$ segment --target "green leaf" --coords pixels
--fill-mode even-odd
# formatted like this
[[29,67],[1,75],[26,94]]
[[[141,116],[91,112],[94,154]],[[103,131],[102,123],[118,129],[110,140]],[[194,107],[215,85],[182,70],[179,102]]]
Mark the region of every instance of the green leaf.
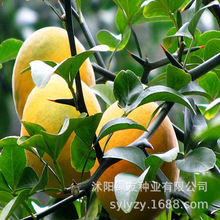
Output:
[[191,80],[191,75],[183,70],[176,67],[172,65],[168,65],[167,70],[167,86],[174,89],[178,91],[180,89],[188,84]]
[[11,60],[15,59],[19,50],[22,45],[23,42],[19,40],[15,39],[11,39],[13,38],[9,39],[8,39],[2,42],[0,46],[0,64],[8,61]]
[[158,170],[165,160],[165,162],[171,162],[176,159],[178,152],[178,147],[176,147],[164,153],[157,154],[153,154],[147,157],[145,161],[145,167],[148,168],[149,166],[149,170],[145,178],[145,180],[149,182],[149,181],[153,181],[155,178]]
[[121,35],[123,34],[116,35],[107,30],[102,30],[98,32],[97,37],[98,40],[100,44],[108,45],[111,51],[117,49],[117,51],[122,50],[126,45],[130,37],[130,31],[128,31],[125,35]]
[[198,85],[201,87],[209,94],[213,97],[213,99],[220,97],[220,81],[217,75],[213,72],[208,72],[210,73],[207,73],[198,79]]
[[43,135],[37,134],[36,135],[29,137],[25,136],[21,137],[18,141],[18,145],[23,148],[31,152],[36,155],[38,154],[30,147],[34,147],[36,148],[38,153],[40,157],[43,157],[43,155],[45,152],[49,155],[51,156],[53,155],[50,149],[46,143],[44,139]]
[[23,121],[21,121],[27,131],[30,136],[32,136],[36,134],[41,134],[43,133],[41,132],[46,130],[41,126],[35,123]]
[[17,191],[23,189],[31,189],[38,183],[39,179],[35,171],[30,167],[25,167],[17,185],[16,188]]
[[172,53],[176,52],[178,45],[178,40],[175,36],[175,34],[177,31],[175,27],[171,27],[173,28],[169,29],[167,33],[165,38],[163,38],[163,46],[167,49],[169,49],[169,52]]
[[216,157],[214,153],[211,149],[203,147],[200,147],[186,154],[185,158],[178,160],[175,163],[177,167],[181,170],[185,172],[194,173],[201,173],[207,171],[212,168],[215,164],[216,160]]
[[174,1],[172,0],[168,0],[169,8],[173,14],[175,12],[184,4],[185,0]]
[[89,203],[87,212],[86,219],[84,220],[94,220],[98,214],[99,212],[99,207],[100,203],[99,199],[96,194],[95,192],[92,192],[90,199],[90,203]]
[[114,0],[114,1],[118,6],[126,15],[127,21],[130,22],[131,22],[134,17],[135,17],[138,12],[139,12],[142,1],[143,0]]
[[87,145],[91,146],[94,139],[96,130],[101,119],[102,115],[102,113],[97,113],[97,114],[84,118],[84,120],[82,122],[79,127],[77,127],[75,131],[76,135],[80,137]]
[[48,170],[48,165],[45,165],[43,169],[42,173],[38,182],[33,188],[31,191],[31,193],[34,193],[45,188],[48,182],[49,177]]
[[81,117],[69,119],[67,115],[66,118],[65,117],[64,122],[58,134],[52,134],[47,132],[43,132],[42,134],[47,146],[46,151],[54,160],[58,160],[56,159],[58,158],[60,153],[67,141],[70,136],[82,122],[85,119]]
[[[175,147],[174,148],[169,150],[169,151],[163,153],[155,154],[150,155],[156,157],[157,157],[161,159],[162,161],[167,162],[171,162],[176,159],[177,155],[179,151],[178,147],[177,146]],[[145,164],[146,166],[146,163]]]
[[9,186],[13,189],[15,189],[16,186],[24,169],[26,165],[26,156],[23,148],[21,148],[17,146],[8,146],[4,148],[3,147],[0,158],[0,163],[1,171],[3,175]]
[[[3,175],[1,171],[0,172],[0,191],[5,191],[10,192],[11,191]],[[0,199],[1,201],[1,197],[0,195]]]
[[80,125],[75,131],[76,135],[71,145],[71,162],[72,166],[78,171],[81,172],[83,171],[85,165],[85,171],[89,171],[94,164],[96,155],[95,156],[95,152],[92,148],[92,144],[94,140],[96,130],[101,119],[102,114],[100,113],[84,118],[84,119]]
[[[192,35],[190,33],[188,29],[189,23],[190,22],[187,22],[181,26],[179,30],[175,33],[172,32],[177,31],[174,28],[170,30],[168,34],[170,35],[168,36],[167,37],[163,39],[163,43],[166,48],[170,48],[172,45],[173,43],[174,45],[173,44],[172,50],[174,46],[174,49],[177,49],[178,41],[176,39],[176,37],[185,37],[191,39],[192,39]],[[175,45],[174,43],[175,43],[177,44]],[[176,41],[174,41],[175,39]]]
[[211,140],[215,140],[220,139],[220,117],[216,117],[209,121],[209,122],[207,127],[204,127],[199,130],[195,133],[195,140],[204,140],[202,139]]
[[119,102],[118,105],[125,111],[127,111],[132,103],[136,100],[143,90],[143,86],[139,79],[138,78],[133,72],[129,70],[125,71],[122,70],[117,76],[115,79],[114,83],[114,87],[113,90],[115,98],[120,101]]
[[52,67],[44,62],[44,61],[37,60],[30,62],[31,73],[34,84],[38,87],[43,88],[47,83],[50,79],[52,75],[55,71],[54,72],[54,67]]
[[75,170],[79,172],[82,172],[84,169],[84,172],[88,172],[94,165],[96,157],[96,155],[94,149],[92,149],[92,147],[87,145],[84,141],[83,139],[76,135],[74,138],[73,142],[71,144],[71,163]]
[[129,146],[127,147],[115,147],[111,149],[104,154],[104,158],[113,158],[122,159],[130,162],[137,166],[137,167],[143,171],[145,168],[144,162],[146,158],[146,157],[142,150],[136,147]]
[[146,18],[153,17],[170,16],[170,13],[168,4],[166,4],[165,0],[155,0],[151,1],[148,1],[148,2],[144,9],[144,15]]
[[193,36],[195,35],[195,31],[200,18],[205,9],[206,9],[215,5],[219,5],[219,2],[216,0],[217,1],[213,1],[207,5],[202,8],[198,10],[189,23],[189,28],[188,26],[189,31],[192,35]]
[[95,94],[99,96],[109,105],[113,104],[116,100],[114,96],[113,91],[108,85],[104,84],[97,84],[90,87],[91,90],[92,88],[92,90]]
[[214,101],[207,105],[205,112],[205,114],[217,107],[218,107],[217,110],[218,110],[220,106],[219,107],[220,103],[220,98],[215,99]]
[[202,112],[206,119],[210,120],[211,119],[215,117],[219,111],[220,106],[218,104],[212,107],[211,105],[215,104],[213,103],[215,102],[208,104],[198,104],[198,106],[201,112]]
[[17,208],[29,197],[29,190],[25,190],[23,191],[17,196],[8,203],[4,208],[0,214],[0,220],[4,220],[9,218],[13,213],[16,209]]
[[170,14],[175,12],[181,7],[185,0],[180,0],[176,1],[170,0],[155,0],[151,1],[148,1],[144,9],[144,16],[147,17],[159,17],[166,16],[170,16],[172,15]]
[[151,155],[147,157],[145,161],[145,167],[148,168],[149,168],[149,170],[145,178],[146,181],[149,182],[153,181],[155,178],[158,170],[161,166],[163,164],[163,160],[162,160],[158,157],[156,157],[152,155]]
[[[138,177],[137,175],[130,173],[127,172],[118,174],[115,178],[114,184],[115,194],[118,204],[122,205],[121,206],[121,208],[125,213],[129,213],[132,209],[134,206],[143,182],[144,182],[145,176],[146,176],[149,169],[147,169]],[[123,188],[121,187],[117,187],[119,186],[123,186]]]
[[0,200],[1,204],[4,204],[4,202],[6,206],[13,198],[14,198],[12,194],[6,191],[4,191],[0,190]]
[[68,84],[72,86],[73,85],[73,81],[79,69],[82,64],[88,57],[96,52],[102,52],[110,50],[108,49],[110,48],[105,45],[101,45],[94,47],[89,50],[76,55],[76,56],[69,58],[66,59],[60,63],[53,67],[49,66],[52,64],[46,64],[46,62],[37,60],[30,63],[31,68],[31,72],[33,81],[37,87],[43,88],[46,85],[53,73],[57,72],[56,73],[65,79]]
[[127,31],[128,31],[128,27],[129,29],[127,18],[126,18],[124,13],[123,12],[119,7],[118,10],[116,14],[116,20],[115,18],[116,24],[116,25],[120,33],[123,34]]
[[[218,187],[220,183],[220,181],[218,177],[205,175],[201,177],[201,178],[198,182],[197,186],[194,193],[192,195],[191,199],[190,204],[194,203],[195,204],[200,204],[199,206],[195,206],[194,210],[193,208],[192,211],[192,216],[199,216],[203,213],[207,213],[207,210],[211,208],[213,204],[218,204],[218,202],[220,199],[220,188]],[[217,207],[213,208],[216,209],[217,209]]]
[[17,136],[7,136],[9,137],[2,138],[0,141],[0,148],[3,148],[9,146],[9,147],[12,146],[17,146],[17,141],[19,137]]
[[145,127],[130,119],[123,117],[119,118],[113,119],[106,123],[101,129],[97,138],[98,141],[107,135],[112,133],[118,130],[131,129],[139,129],[145,131],[146,131],[146,129]]
[[[220,40],[218,39],[213,39],[209,40],[205,47],[204,56],[204,60],[207,60],[219,53],[220,49]],[[220,69],[220,65],[215,68],[216,69]]]
[[127,112],[131,111],[139,106],[140,106],[146,103],[157,101],[164,101],[175,102],[181,104],[194,111],[194,110],[187,98],[177,91],[172,89],[168,87],[162,86],[152,86],[147,88],[136,98],[136,99],[133,104],[130,105],[128,109],[127,107]]
[[202,96],[210,100],[213,100],[212,96],[209,94],[203,89],[194,82],[190,81],[192,82],[189,83],[179,91],[184,95],[197,95]]
[[166,82],[166,72],[164,72],[162,73],[150,80],[150,81],[147,85],[147,86],[151,87],[150,86],[162,84],[164,85]]
[[[204,46],[207,45],[208,42],[213,39],[220,39],[220,31],[212,30],[208,31],[207,31],[203,33],[200,37],[198,41],[198,45],[200,46]],[[197,55],[202,58],[204,58],[205,51],[204,49],[202,50],[198,50],[194,53]]]
[[205,119],[201,113],[198,108],[195,104],[193,100],[190,99],[191,102],[196,112],[196,114],[195,114],[191,111],[189,109],[185,109],[184,120],[184,152],[186,153],[195,148],[196,148],[198,143],[193,140],[193,136],[196,131],[201,129],[202,128],[207,127]]

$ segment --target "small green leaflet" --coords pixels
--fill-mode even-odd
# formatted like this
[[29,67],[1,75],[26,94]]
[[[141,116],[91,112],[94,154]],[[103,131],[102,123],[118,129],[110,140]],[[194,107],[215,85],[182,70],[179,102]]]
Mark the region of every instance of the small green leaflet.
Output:
[[8,39],[2,42],[0,46],[0,64],[11,60],[15,59],[19,50],[22,45],[23,42],[19,40],[15,39],[11,39],[13,38],[9,39]]

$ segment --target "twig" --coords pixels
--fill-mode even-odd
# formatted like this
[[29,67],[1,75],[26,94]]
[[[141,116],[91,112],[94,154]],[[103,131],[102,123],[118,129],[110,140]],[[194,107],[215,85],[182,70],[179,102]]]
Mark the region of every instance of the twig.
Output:
[[112,81],[114,81],[114,80],[116,76],[116,75],[108,70],[107,70],[104,68],[103,68],[95,63],[92,63],[93,68],[96,73],[98,73],[108,79]]

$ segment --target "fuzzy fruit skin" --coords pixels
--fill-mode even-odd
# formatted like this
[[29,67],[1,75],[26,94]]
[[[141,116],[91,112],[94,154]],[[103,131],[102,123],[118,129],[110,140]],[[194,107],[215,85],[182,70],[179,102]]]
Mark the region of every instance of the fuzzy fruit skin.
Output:
[[[157,207],[158,202],[161,200],[161,205],[166,205],[163,194],[160,192],[152,192],[150,188],[145,193],[145,188],[140,192],[136,201],[145,203],[145,209],[142,211],[139,209],[133,209],[129,214],[126,214],[122,211],[117,211],[118,207],[116,204],[116,199],[113,191],[109,190],[104,190],[104,184],[110,184],[114,182],[114,178],[118,173],[125,172],[131,172],[140,176],[141,172],[136,166],[126,161],[122,160],[117,163],[113,165],[106,169],[99,179],[97,186],[100,186],[101,190],[96,189],[96,193],[102,204],[108,213],[112,216],[117,220],[130,220],[139,219],[137,220],[153,219],[160,215],[164,209],[151,209],[151,207]],[[150,154],[154,153],[165,152],[175,147],[178,147],[178,143],[171,123],[167,116],[156,132],[150,140],[150,142],[154,148],[154,150],[148,149],[147,150]],[[115,147],[122,146],[127,146],[138,138],[142,133],[144,132],[140,130],[130,129],[115,132],[110,139],[106,147],[105,152]],[[150,117],[153,112],[157,107],[156,103],[149,103],[141,106],[136,109],[129,114],[127,117],[141,124],[146,127],[148,121]],[[120,117],[123,113],[122,109],[118,107],[117,103],[113,103],[104,113],[98,128],[97,132],[99,132],[102,126],[109,121],[115,118]],[[170,163],[164,163],[161,168],[170,181],[176,183],[178,179],[179,174],[179,170],[175,166],[174,162]],[[100,164],[96,160],[95,166],[91,170],[91,174],[93,174]],[[100,142],[102,149],[107,137],[104,137]],[[140,208],[140,203],[139,204],[139,208]]]
[[[22,74],[20,74],[23,70],[27,68],[32,61],[37,60],[43,60],[41,61],[49,60],[54,62],[59,63],[65,59],[71,57],[71,55],[68,37],[66,30],[58,27],[46,27],[36,31],[29,37],[25,41],[20,49],[16,59],[13,71],[12,85],[13,91],[13,95],[15,104],[19,118],[21,118],[23,110],[26,100],[28,96],[31,91],[35,86],[32,80],[31,71],[28,71]],[[88,59],[81,65],[80,72],[81,78],[88,86],[95,85],[95,77],[93,69],[89,59]],[[77,38],[75,38],[77,54],[86,50]]]
[[[56,103],[48,100],[49,99],[68,98],[72,97],[71,93],[66,83],[63,78],[56,74],[54,74],[51,78],[47,85],[43,88],[39,88],[35,87],[31,92],[29,96],[25,105],[23,114],[22,121],[37,123],[43,127],[48,132],[56,134],[59,130],[63,123],[65,117],[67,114],[69,118],[76,118],[81,114],[73,106]],[[73,169],[71,165],[70,150],[70,145],[75,135],[74,131],[67,141],[58,159],[58,162],[61,167],[64,177],[65,187],[69,187],[73,180],[80,183],[81,173],[77,172]],[[101,111],[99,104],[95,96],[91,91],[88,86],[82,82],[82,85],[85,102],[89,115],[93,115]],[[33,154],[26,150],[27,161],[27,165],[32,167],[40,177],[44,166],[42,162]],[[60,188],[58,182],[53,175],[49,171],[49,182],[46,188],[51,188],[56,187]],[[52,167],[52,160],[45,152],[43,159]],[[29,135],[23,125],[21,131],[21,136]],[[90,175],[89,172],[84,174],[84,179],[88,179]],[[47,194],[49,194],[56,197],[56,193],[51,192]]]

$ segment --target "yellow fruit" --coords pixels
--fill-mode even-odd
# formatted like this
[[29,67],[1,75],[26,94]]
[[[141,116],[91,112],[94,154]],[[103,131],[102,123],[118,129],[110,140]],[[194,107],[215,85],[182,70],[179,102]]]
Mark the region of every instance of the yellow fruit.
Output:
[[[29,96],[25,105],[22,120],[28,122],[37,123],[45,128],[47,132],[53,133],[57,134],[63,122],[67,114],[71,118],[76,118],[81,114],[73,106],[61,104],[49,101],[48,99],[71,98],[72,96],[70,91],[66,83],[63,78],[56,74],[54,74],[51,78],[47,85],[43,88],[39,88],[35,87],[31,92]],[[77,172],[73,169],[71,165],[70,152],[70,145],[74,137],[75,133],[73,132],[64,147],[58,159],[59,164],[61,167],[64,176],[65,186],[69,187],[73,180],[79,182],[81,177],[81,173]],[[99,104],[95,96],[86,84],[82,83],[82,85],[85,102],[89,115],[95,114],[101,111]],[[26,151],[28,166],[30,166],[36,171],[38,175],[41,175],[43,165],[36,156],[28,151]],[[49,182],[47,187],[59,187],[59,183],[51,173],[49,175]],[[43,159],[52,167],[52,159],[45,153]],[[23,136],[28,134],[23,125],[20,133]],[[89,172],[83,177],[88,178],[89,176]],[[49,194],[55,196],[54,192]]]
[[[96,191],[97,195],[107,212],[117,220],[130,220],[139,219],[137,220],[153,219],[161,213],[166,205],[165,198],[161,192],[152,192],[153,189],[150,187],[150,183],[145,183],[145,186],[149,187],[149,189],[143,188],[139,194],[137,200],[138,207],[134,208],[129,214],[125,214],[122,210],[118,211],[118,207],[114,193],[112,190],[112,186],[114,181],[114,177],[119,173],[126,172],[131,172],[140,176],[141,172],[137,167],[126,161],[122,160],[111,166],[102,174],[97,183]],[[167,116],[162,124],[150,140],[150,142],[154,148],[154,150],[146,149],[150,153],[165,152],[175,147],[178,147],[178,143],[170,121]],[[133,129],[128,129],[115,132],[110,139],[106,147],[106,151],[119,146],[127,146],[138,138],[144,131]],[[146,126],[151,115],[157,107],[156,103],[150,103],[139,107],[130,113],[127,117],[146,127]],[[118,107],[117,103],[113,103],[104,113],[98,128],[98,133],[104,124],[113,119],[120,117],[124,112]],[[161,168],[170,181],[176,182],[180,173],[173,163],[164,163]],[[97,161],[91,171],[92,175],[99,165]],[[107,137],[101,140],[100,144],[103,149]],[[146,206],[141,211],[141,204]],[[123,187],[124,182],[122,185],[117,187]],[[160,202],[159,207],[158,209],[158,204]]]
[[[50,60],[59,63],[65,59],[71,57],[69,42],[67,33],[64,29],[57,27],[47,27],[38,30],[31,35],[23,44],[17,56],[14,67],[13,72],[13,94],[15,105],[20,119],[21,118],[24,106],[27,98],[29,94],[34,87],[35,86],[32,80],[31,71],[28,71],[22,74],[20,74],[23,70],[29,66],[30,62],[37,60]],[[87,59],[83,64],[80,69],[81,78],[88,86],[95,85],[95,79],[94,72],[89,59]],[[86,50],[81,43],[75,38],[77,54]]]

